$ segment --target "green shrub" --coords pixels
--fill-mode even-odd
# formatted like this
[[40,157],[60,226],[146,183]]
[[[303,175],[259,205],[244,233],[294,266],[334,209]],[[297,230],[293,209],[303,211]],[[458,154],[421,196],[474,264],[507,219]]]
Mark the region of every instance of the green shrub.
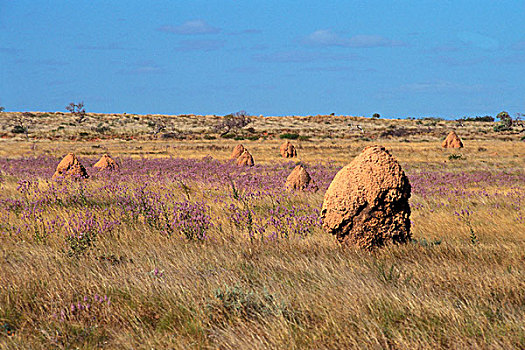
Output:
[[502,123],[499,124],[494,126],[493,130],[496,132],[509,131],[511,128],[508,126]]
[[102,134],[104,134],[110,131],[112,129],[108,126],[103,124],[104,123],[99,123],[96,127],[92,127],[92,130],[97,133]]
[[27,133],[28,130],[27,127],[25,127],[21,125],[15,125],[11,131],[11,132],[15,134],[23,134]]
[[444,119],[440,117],[426,117],[422,119],[422,120],[426,121],[430,121],[437,122],[444,121]]
[[494,126],[494,131],[497,132],[506,131],[511,130],[513,122],[512,118],[510,116],[507,112],[503,111],[497,115],[497,117],[500,121],[499,125]]
[[482,117],[481,116],[471,117],[464,117],[457,120],[459,121],[478,122],[494,122],[494,118],[491,116],[487,115]]
[[286,307],[283,303],[279,303],[273,295],[264,290],[261,292],[256,292],[237,286],[233,287],[227,286],[223,289],[220,288],[215,291],[215,300],[207,306],[217,314],[222,314],[222,316],[227,318],[238,317],[245,319],[255,319],[282,314]]
[[299,138],[300,136],[299,134],[293,133],[284,133],[279,136],[281,140],[282,139],[290,139],[295,140]]
[[460,159],[462,158],[462,154],[450,154],[448,157],[449,160],[455,160]]

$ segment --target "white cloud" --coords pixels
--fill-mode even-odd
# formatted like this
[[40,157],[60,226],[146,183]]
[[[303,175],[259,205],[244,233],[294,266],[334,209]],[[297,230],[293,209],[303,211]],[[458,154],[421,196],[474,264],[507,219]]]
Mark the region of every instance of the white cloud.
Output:
[[203,20],[194,20],[192,21],[188,21],[178,26],[165,25],[158,28],[159,31],[177,34],[182,35],[190,35],[213,34],[218,33],[222,30],[219,28],[213,27]]

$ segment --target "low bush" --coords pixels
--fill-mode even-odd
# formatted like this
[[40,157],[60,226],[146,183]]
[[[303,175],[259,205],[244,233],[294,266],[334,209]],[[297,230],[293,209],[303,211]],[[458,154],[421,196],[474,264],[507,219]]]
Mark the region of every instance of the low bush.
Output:
[[284,133],[279,136],[281,140],[282,139],[290,139],[295,140],[299,138],[300,136],[299,134],[293,133]]
[[167,132],[169,133],[164,133],[160,136],[164,139],[173,139],[178,138],[178,134],[171,132]]
[[465,117],[458,119],[458,121],[469,122],[494,122],[495,119],[491,116],[487,115],[482,117],[481,116],[471,117]]
[[457,160],[462,158],[462,154],[450,154],[448,157],[449,160]]
[[27,133],[28,130],[27,127],[25,127],[21,125],[15,125],[11,131],[11,132],[15,134],[23,134]]
[[96,132],[94,133],[104,134],[112,130],[111,129],[109,126],[105,125],[102,124],[104,123],[99,123],[96,127],[92,127],[92,131]]

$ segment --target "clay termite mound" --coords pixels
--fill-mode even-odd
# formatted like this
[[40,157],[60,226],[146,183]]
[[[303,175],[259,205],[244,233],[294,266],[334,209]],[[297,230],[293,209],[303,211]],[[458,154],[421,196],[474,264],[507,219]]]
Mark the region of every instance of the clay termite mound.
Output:
[[411,186],[407,177],[399,164],[383,146],[372,146],[366,148],[349,164],[337,173],[325,194],[321,215],[323,226],[329,233],[336,235],[339,242],[345,245],[368,249],[382,246],[388,243],[404,243],[410,240],[410,211],[409,200],[411,193]]
[[119,166],[111,157],[106,154],[105,154],[100,158],[101,159],[92,166],[96,168],[100,170],[116,170],[120,167]]
[[63,178],[88,178],[89,176],[86,170],[83,165],[79,162],[74,153],[68,153],[62,160],[58,165],[52,179]]
[[302,191],[306,190],[310,186],[314,192],[318,190],[317,184],[315,184],[310,175],[304,166],[300,164],[296,166],[287,178],[285,185],[286,190],[297,190]]
[[295,148],[291,142],[287,141],[280,146],[280,153],[283,158],[290,158],[297,157],[297,152]]
[[230,160],[235,160],[239,158],[243,153],[245,150],[244,146],[241,144],[235,146],[230,156]]
[[453,131],[451,131],[443,142],[442,145],[443,148],[463,148],[463,144],[461,140],[457,134]]
[[243,153],[237,158],[237,165],[242,166],[254,166],[254,161],[252,155],[245,149]]

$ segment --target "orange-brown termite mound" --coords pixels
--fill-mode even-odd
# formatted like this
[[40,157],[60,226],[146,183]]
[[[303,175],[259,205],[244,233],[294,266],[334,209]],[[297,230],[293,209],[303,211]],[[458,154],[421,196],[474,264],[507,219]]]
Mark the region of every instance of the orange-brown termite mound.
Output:
[[461,140],[457,134],[453,131],[451,131],[443,142],[442,145],[443,148],[463,148],[463,144]]
[[120,167],[119,166],[111,157],[106,154],[105,154],[100,158],[101,159],[92,166],[96,168],[100,170],[116,170]]
[[62,160],[58,165],[52,179],[63,178],[88,178],[89,176],[86,170],[82,164],[81,164],[73,153],[68,153]]
[[291,142],[287,141],[280,146],[280,153],[283,158],[290,158],[297,157],[297,152],[295,148]]
[[235,146],[230,156],[230,160],[236,160],[242,155],[245,150],[244,146],[241,144]]
[[245,149],[243,153],[237,158],[237,165],[242,166],[254,166],[254,161],[252,155]]
[[303,165],[297,165],[290,174],[287,178],[285,185],[286,190],[295,190],[304,191],[310,186],[316,192],[318,188],[313,181],[310,175]]
[[325,194],[321,215],[323,226],[329,233],[336,235],[339,242],[345,245],[368,249],[382,246],[388,243],[403,243],[409,241],[411,237],[410,228],[410,211],[409,200],[411,193],[411,186],[407,177],[399,164],[383,146],[372,146],[366,148],[349,164],[337,173]]

